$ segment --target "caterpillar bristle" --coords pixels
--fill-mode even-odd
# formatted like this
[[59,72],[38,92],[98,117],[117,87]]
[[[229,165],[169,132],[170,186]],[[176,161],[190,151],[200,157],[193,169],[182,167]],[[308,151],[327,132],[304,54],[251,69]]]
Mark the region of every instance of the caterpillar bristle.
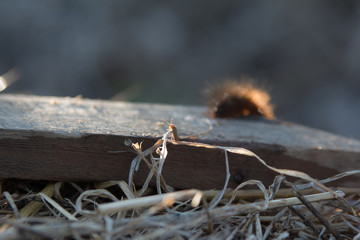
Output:
[[210,109],[209,113],[211,117],[218,118],[241,118],[253,116],[261,116],[267,119],[275,119],[273,108],[270,102],[270,96],[264,88],[260,87],[251,79],[243,79],[239,81],[233,80],[227,80],[216,86],[207,89],[206,94],[210,102]]

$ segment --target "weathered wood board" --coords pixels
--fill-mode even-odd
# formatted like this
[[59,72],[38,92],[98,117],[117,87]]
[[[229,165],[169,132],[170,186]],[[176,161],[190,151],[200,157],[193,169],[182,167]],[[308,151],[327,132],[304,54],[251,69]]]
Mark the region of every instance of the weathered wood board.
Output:
[[[360,169],[360,142],[317,130],[289,123],[274,121],[226,120],[218,119],[208,119],[205,114],[206,108],[200,107],[178,106],[154,104],[140,104],[71,98],[46,97],[2,94],[0,98],[0,179],[8,178],[79,181],[127,180],[130,164],[136,155],[130,147],[123,143],[129,138],[132,142],[143,142],[143,149],[150,147],[166,132],[167,124],[158,124],[163,119],[168,121],[172,118],[183,140],[227,146],[245,147],[255,152],[271,166],[303,171],[315,178],[322,179],[347,170]],[[169,154],[165,162],[163,174],[168,184],[176,188],[221,189],[225,180],[225,163],[223,151],[219,150],[168,144]],[[229,154],[231,178],[230,187],[238,186],[238,181],[253,179],[261,180],[266,184],[271,184],[276,174],[266,168],[253,158]],[[352,176],[335,182],[329,185],[348,186],[359,186],[360,177]],[[143,163],[134,178],[136,184],[142,185],[149,171]]]

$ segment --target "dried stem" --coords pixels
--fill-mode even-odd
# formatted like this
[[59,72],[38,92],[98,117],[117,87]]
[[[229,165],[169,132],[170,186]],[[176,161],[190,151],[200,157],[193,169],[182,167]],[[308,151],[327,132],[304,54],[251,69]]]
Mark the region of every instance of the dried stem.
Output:
[[[302,194],[298,192],[296,188],[292,183],[285,181],[285,185],[286,184],[292,188],[296,196],[319,220],[326,228],[337,240],[341,240],[342,239],[340,235],[330,224],[319,212]],[[297,216],[301,217],[300,215]],[[309,220],[308,223],[310,222]]]

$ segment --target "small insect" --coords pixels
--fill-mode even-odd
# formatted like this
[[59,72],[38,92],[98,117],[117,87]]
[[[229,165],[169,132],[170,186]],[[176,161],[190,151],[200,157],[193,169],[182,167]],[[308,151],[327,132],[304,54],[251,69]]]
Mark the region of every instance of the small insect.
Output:
[[179,140],[179,136],[178,134],[177,127],[173,124],[172,123],[172,118],[170,123],[164,120],[161,121],[163,121],[169,125],[169,129],[172,133],[172,138],[170,138],[176,142],[180,141]]

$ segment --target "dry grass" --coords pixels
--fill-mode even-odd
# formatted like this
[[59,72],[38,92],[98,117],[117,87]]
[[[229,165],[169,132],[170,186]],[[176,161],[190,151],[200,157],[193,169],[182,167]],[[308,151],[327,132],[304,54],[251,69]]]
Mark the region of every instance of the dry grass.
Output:
[[[175,143],[168,140],[172,130],[168,130],[155,145],[143,151],[140,144],[132,144],[138,155],[133,161],[130,169],[128,182],[120,181],[112,181],[100,183],[72,183],[8,180],[1,182],[0,219],[1,224],[0,239],[136,239],[297,239],[360,239],[359,219],[360,189],[354,188],[330,189],[323,184],[325,183],[360,172],[356,171],[347,172],[322,181],[318,181],[304,173],[286,169],[277,169],[267,165],[265,161],[252,152],[242,148],[230,148],[199,143],[181,142]],[[172,187],[167,185],[161,174],[168,153],[166,148],[167,143],[192,145],[201,148],[217,148],[223,150],[226,164],[227,176],[223,189],[219,191],[204,191],[193,189],[178,191],[173,191]],[[234,190],[226,189],[230,176],[227,152],[253,156],[266,167],[280,174],[274,180],[267,190],[261,181],[253,180],[242,183]],[[149,176],[142,186],[136,188],[132,182],[141,161],[144,161],[149,169]],[[294,176],[306,182],[301,184],[288,182],[286,176]],[[259,189],[241,190],[246,185],[254,185]],[[151,179],[156,179],[156,185],[153,189],[149,183]]]

